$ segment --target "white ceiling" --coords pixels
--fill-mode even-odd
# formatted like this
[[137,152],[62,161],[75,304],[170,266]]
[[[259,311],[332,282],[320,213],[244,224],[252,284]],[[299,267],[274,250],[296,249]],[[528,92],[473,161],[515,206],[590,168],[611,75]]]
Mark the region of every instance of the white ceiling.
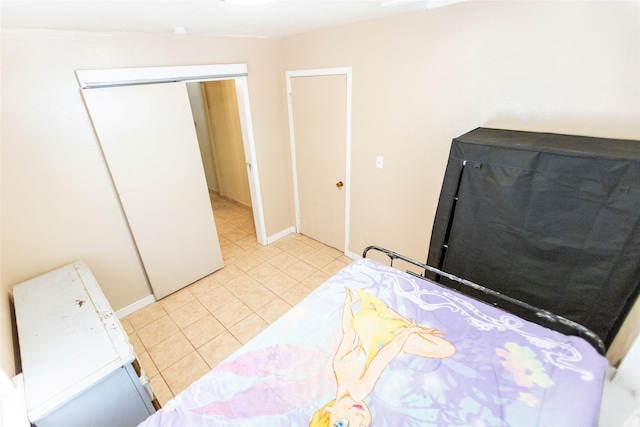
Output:
[[268,3],[244,5],[231,3],[232,0],[130,0],[1,0],[0,5],[1,24],[3,28],[31,28],[82,31],[173,32],[183,27],[187,33],[234,36],[267,37],[280,37],[355,22],[378,18],[418,10],[425,10],[466,0],[274,0]]

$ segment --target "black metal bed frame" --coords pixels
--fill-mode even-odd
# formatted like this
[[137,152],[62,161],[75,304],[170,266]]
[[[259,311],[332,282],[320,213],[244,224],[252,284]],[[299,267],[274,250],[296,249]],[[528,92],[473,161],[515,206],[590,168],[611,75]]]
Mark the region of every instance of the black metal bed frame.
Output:
[[[569,335],[575,335],[583,338],[599,351],[600,354],[604,355],[606,350],[604,343],[597,334],[585,327],[575,322],[558,315],[552,313],[547,310],[537,307],[490,289],[478,284],[445,272],[431,266],[427,265],[395,252],[378,246],[372,245],[364,249],[363,254],[363,258],[367,258],[367,253],[371,250],[379,251],[389,257],[391,266],[393,267],[393,261],[398,259],[413,265],[425,271],[424,275],[419,274],[411,271],[406,271],[407,273],[424,280],[431,281],[426,277],[427,271],[440,276],[445,277],[466,287],[471,288],[493,298],[493,301],[482,301],[491,304],[496,307],[505,308],[504,303],[509,304],[523,310],[529,316],[518,313],[519,316],[534,322]],[[438,283],[441,287],[445,285]]]

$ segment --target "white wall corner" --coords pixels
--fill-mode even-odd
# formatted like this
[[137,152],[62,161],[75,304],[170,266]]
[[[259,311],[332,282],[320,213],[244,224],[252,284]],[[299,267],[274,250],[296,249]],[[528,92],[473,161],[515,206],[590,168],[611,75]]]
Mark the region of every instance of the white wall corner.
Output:
[[600,413],[599,427],[619,426],[622,427],[640,427],[640,371],[636,362],[640,359],[640,337],[637,337],[617,370],[609,366],[604,384]]
[[0,427],[28,427],[31,425],[28,419],[25,400],[24,389],[23,375],[18,373],[11,382],[2,370],[1,376],[3,377],[0,381],[2,381],[2,389],[0,393]]

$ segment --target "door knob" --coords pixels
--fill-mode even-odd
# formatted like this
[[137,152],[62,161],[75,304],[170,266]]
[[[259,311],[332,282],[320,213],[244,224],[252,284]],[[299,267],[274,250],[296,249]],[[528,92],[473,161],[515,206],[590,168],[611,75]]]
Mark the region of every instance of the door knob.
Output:
[[336,183],[336,187],[339,189],[343,187],[344,185],[345,184],[341,181],[340,181]]

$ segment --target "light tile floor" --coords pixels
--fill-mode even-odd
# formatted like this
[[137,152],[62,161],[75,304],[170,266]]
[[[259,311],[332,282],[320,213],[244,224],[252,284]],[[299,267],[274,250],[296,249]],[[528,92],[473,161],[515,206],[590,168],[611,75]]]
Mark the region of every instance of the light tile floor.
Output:
[[121,319],[143,368],[161,405],[183,390],[260,332],[332,275],[352,261],[337,250],[303,235],[291,234],[265,247],[257,243],[251,209],[212,195],[212,204],[225,266],[220,270],[176,292]]

